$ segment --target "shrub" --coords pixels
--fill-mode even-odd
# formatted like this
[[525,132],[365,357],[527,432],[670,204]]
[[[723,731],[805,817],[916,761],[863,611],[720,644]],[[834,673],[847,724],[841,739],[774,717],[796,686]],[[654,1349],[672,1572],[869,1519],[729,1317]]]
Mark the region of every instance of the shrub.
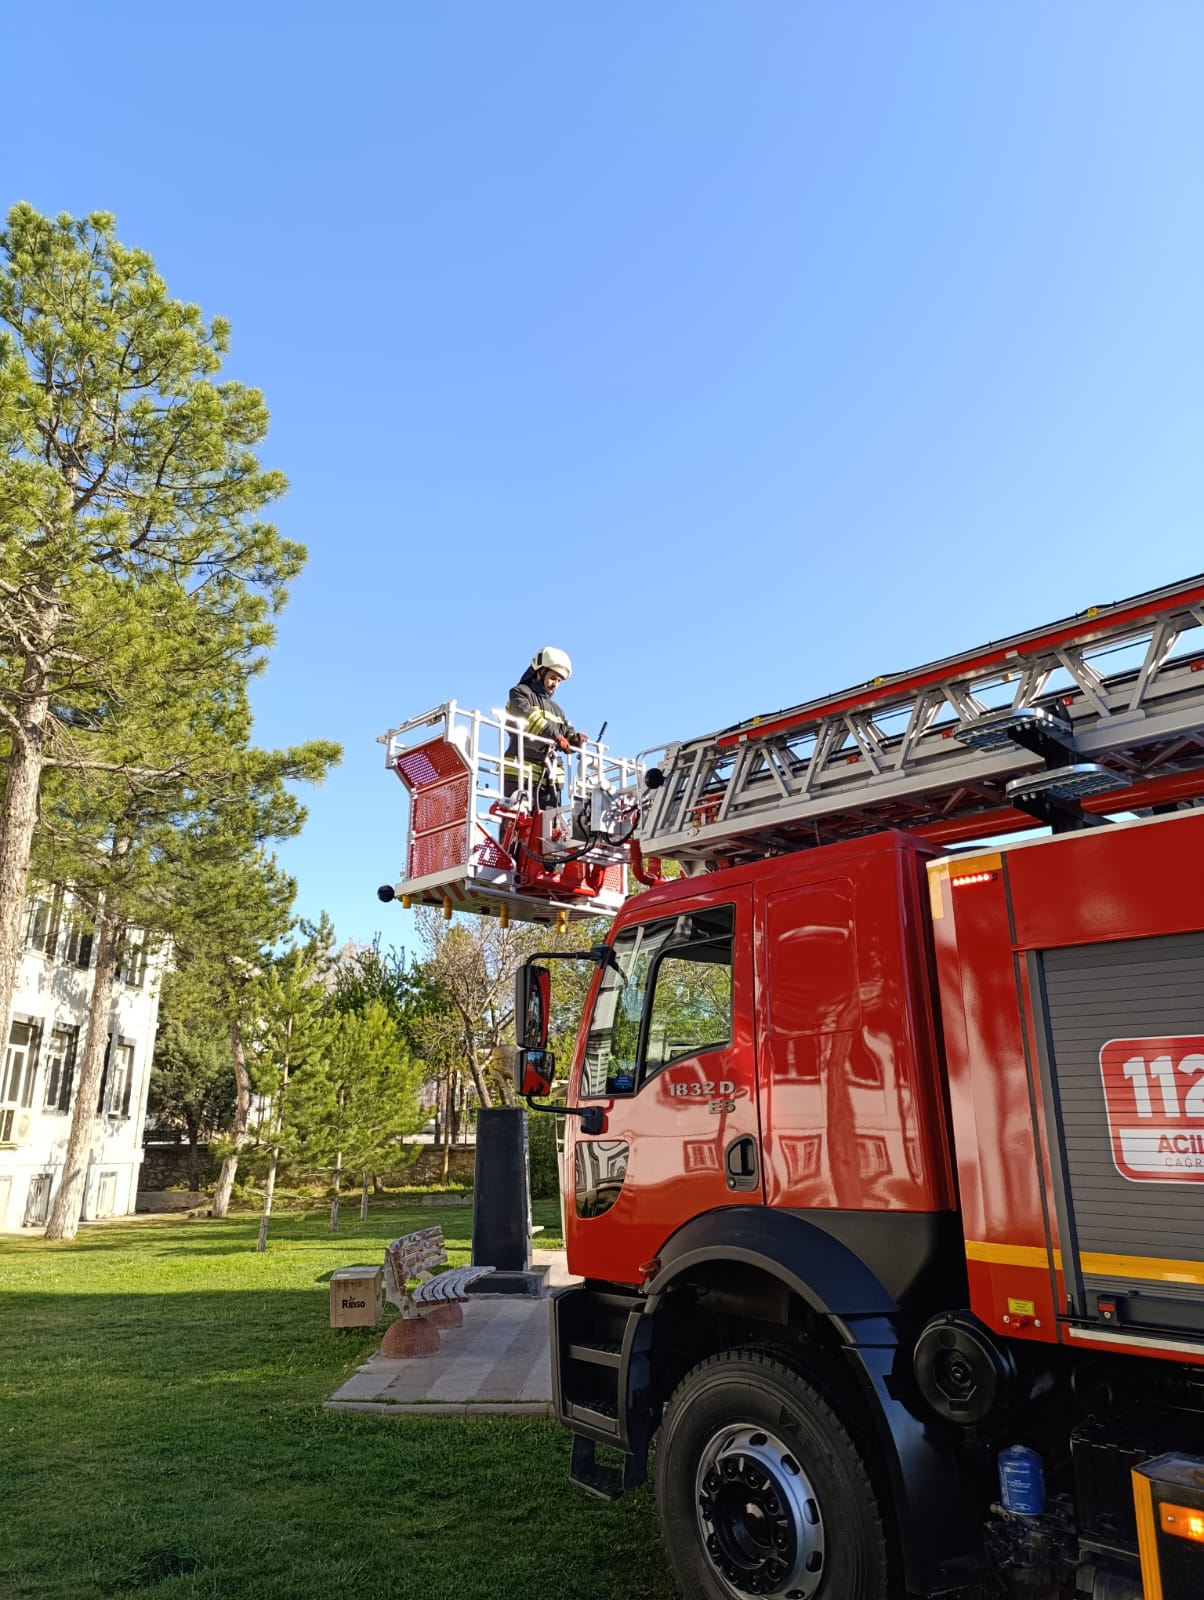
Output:
[[531,1193],[532,1199],[557,1199],[560,1193],[559,1158],[556,1146],[557,1119],[550,1115],[528,1113],[528,1135]]

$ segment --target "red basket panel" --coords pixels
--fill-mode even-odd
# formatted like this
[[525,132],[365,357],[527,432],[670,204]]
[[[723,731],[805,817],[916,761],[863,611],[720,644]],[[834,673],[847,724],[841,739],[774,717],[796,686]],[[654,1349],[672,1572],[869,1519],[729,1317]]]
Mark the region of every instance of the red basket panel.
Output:
[[484,868],[496,868],[504,870],[512,870],[515,862],[492,837],[483,839],[473,850],[473,857],[476,864]]
[[446,778],[461,776],[466,772],[465,762],[459,750],[445,740],[438,739],[404,753],[396,758],[394,765],[399,776],[412,791]]
[[412,798],[412,829],[417,834],[467,820],[470,800],[470,778],[462,772],[457,778],[442,781],[434,786],[415,791]]
[[603,884],[603,891],[613,893],[624,894],[626,885],[626,867],[621,863],[617,863],[608,867],[605,873]]
[[451,828],[426,834],[412,839],[409,851],[408,878],[414,879],[466,864],[465,835],[463,827],[457,826]]

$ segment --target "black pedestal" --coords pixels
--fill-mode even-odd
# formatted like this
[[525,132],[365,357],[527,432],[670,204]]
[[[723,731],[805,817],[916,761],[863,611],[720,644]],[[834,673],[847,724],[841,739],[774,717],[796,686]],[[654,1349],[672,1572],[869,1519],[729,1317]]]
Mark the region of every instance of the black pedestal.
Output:
[[496,1107],[478,1111],[474,1186],[472,1256],[473,1264],[493,1266],[494,1272],[474,1282],[469,1293],[541,1295],[547,1267],[531,1267],[531,1226],[526,1111],[520,1107]]

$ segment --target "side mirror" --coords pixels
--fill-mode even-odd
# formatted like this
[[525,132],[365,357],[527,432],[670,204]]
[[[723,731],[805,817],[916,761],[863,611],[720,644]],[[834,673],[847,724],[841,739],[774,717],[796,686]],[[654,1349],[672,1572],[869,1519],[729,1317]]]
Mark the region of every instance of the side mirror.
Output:
[[524,1098],[531,1096],[545,1097],[550,1094],[555,1081],[555,1058],[553,1053],[547,1050],[521,1049],[517,1052],[515,1076],[517,1093]]
[[521,1052],[546,1052],[550,1018],[551,970],[526,963],[516,973],[515,1020],[516,1041]]

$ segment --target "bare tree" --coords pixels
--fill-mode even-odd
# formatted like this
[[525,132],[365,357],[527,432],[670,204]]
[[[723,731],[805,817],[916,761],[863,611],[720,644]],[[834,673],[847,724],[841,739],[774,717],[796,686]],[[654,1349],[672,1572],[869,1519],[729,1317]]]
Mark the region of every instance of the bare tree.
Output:
[[[586,949],[604,936],[605,923],[577,923],[560,935],[541,925],[524,924],[503,928],[498,920],[481,916],[447,922],[431,907],[416,911],[419,932],[428,955],[424,965],[444,999],[445,1007],[423,1019],[420,1036],[423,1052],[429,1061],[447,1064],[449,1118],[451,1122],[452,1087],[450,1072],[456,1064],[466,1069],[481,1104],[490,1108],[499,1099],[510,1105],[514,1100],[509,1064],[513,1043],[513,1001],[515,972],[531,953],[540,949]],[[572,999],[570,1027],[575,1030],[590,968],[561,963],[567,968],[557,986]]]

